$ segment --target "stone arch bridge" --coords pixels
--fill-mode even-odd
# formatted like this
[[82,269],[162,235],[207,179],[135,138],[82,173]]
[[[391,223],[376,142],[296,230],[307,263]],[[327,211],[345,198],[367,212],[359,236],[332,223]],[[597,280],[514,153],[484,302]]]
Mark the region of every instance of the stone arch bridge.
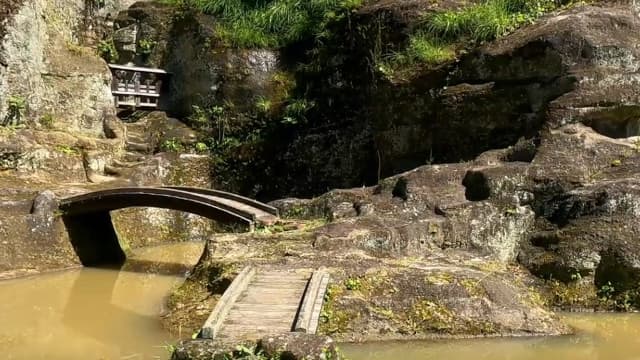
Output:
[[60,209],[72,243],[83,265],[88,266],[119,263],[125,260],[125,254],[121,247],[111,220],[110,211],[132,207],[153,207],[190,212],[222,223],[243,225],[251,232],[257,223],[269,225],[278,220],[277,209],[263,203],[235,194],[211,189],[184,187],[126,187],[97,191],[62,199],[60,203]]

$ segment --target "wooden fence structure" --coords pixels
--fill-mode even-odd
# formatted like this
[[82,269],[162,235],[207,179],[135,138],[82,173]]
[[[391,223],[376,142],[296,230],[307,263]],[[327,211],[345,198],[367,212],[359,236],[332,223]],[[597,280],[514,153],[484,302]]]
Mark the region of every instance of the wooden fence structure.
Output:
[[112,87],[112,93],[114,97],[116,107],[124,108],[128,107],[153,109],[157,108],[161,94],[162,82],[167,76],[167,72],[161,69],[138,67],[122,65],[108,64],[113,76]]

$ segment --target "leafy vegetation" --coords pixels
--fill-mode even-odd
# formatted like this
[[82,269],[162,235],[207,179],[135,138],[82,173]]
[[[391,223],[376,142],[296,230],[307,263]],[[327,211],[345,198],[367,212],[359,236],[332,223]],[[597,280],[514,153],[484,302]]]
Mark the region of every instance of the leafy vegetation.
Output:
[[156,44],[156,42],[152,40],[146,39],[141,39],[138,43],[138,49],[140,54],[145,55],[150,55],[154,48]]
[[40,125],[44,127],[46,129],[53,129],[54,125],[54,118],[52,114],[50,113],[46,113],[48,114],[43,115],[39,120]]
[[56,148],[57,151],[63,154],[71,156],[77,155],[80,153],[78,149],[76,147],[68,145],[57,145]]
[[270,113],[273,108],[273,104],[271,100],[265,97],[261,96],[256,99],[256,101],[255,106],[257,111],[262,115],[266,115]]
[[169,152],[180,152],[184,151],[184,147],[180,141],[178,139],[172,138],[173,139],[168,139],[163,142],[160,146],[161,150]]
[[524,24],[531,23],[544,14],[558,8],[562,5],[562,1],[554,0],[485,0],[475,4],[461,9],[444,11],[426,15],[417,30],[410,36],[406,47],[383,57],[379,63],[378,70],[390,75],[395,72],[410,65],[423,64],[433,66],[453,60],[456,56],[456,51],[470,44],[493,40],[513,31]]
[[97,47],[98,54],[106,61],[112,63],[116,62],[120,58],[112,38],[108,40],[104,40],[100,41]]
[[362,287],[362,282],[357,278],[347,278],[349,279],[345,280],[345,288],[348,290],[353,290],[351,291],[360,290]]
[[206,13],[218,16],[222,21],[217,33],[231,45],[239,47],[282,47],[305,39],[314,36],[320,36],[328,23],[360,5],[363,0],[274,0],[254,1],[232,0],[164,0],[165,2],[189,7],[194,7]]
[[25,98],[21,96],[9,96],[8,101],[8,106],[7,113],[5,117],[2,121],[2,125],[6,126],[9,125],[17,125],[21,123],[24,119],[27,107],[27,103]]
[[203,153],[210,151],[208,145],[202,142],[199,142],[195,144],[195,148],[196,152]]

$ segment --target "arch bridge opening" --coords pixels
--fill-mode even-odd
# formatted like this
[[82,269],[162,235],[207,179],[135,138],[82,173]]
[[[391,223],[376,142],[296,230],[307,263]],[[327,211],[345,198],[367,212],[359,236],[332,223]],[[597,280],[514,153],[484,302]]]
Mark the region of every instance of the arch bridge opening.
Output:
[[116,188],[88,193],[63,199],[60,204],[60,209],[73,246],[83,265],[92,266],[123,263],[126,258],[113,225],[110,211],[133,207],[154,207],[188,212],[223,223],[244,225],[248,231],[253,231],[255,223],[272,224],[278,220],[278,213],[275,208],[257,201],[234,194],[210,189],[182,187],[135,187],[131,188]]

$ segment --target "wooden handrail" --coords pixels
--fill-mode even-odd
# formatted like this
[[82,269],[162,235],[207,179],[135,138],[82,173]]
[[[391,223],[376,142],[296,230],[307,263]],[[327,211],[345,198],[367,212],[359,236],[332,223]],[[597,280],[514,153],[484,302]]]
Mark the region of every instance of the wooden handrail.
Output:
[[164,70],[155,68],[151,68],[139,67],[122,65],[112,64],[108,64],[108,66],[112,69],[129,71],[138,72],[148,73],[163,74],[169,74]]
[[[161,97],[161,77],[168,74],[165,70],[153,68],[148,68],[132,66],[112,64],[107,64],[114,74],[112,86],[112,92],[116,107],[147,107],[158,108],[158,103],[157,99]],[[148,78],[153,76],[153,79]]]

